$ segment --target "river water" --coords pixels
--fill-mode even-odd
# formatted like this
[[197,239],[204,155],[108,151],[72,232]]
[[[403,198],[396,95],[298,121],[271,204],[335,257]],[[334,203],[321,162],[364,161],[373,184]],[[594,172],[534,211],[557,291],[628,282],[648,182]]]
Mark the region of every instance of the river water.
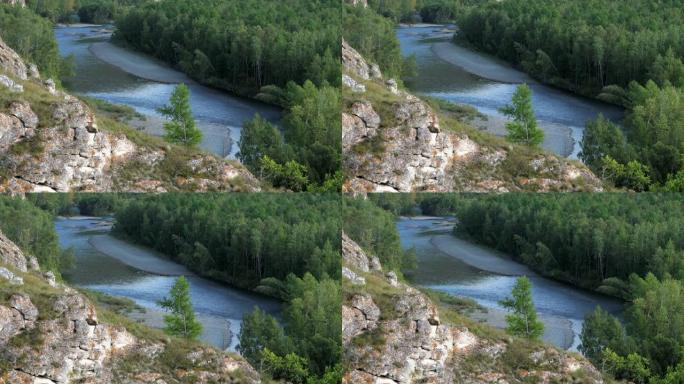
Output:
[[470,316],[499,328],[505,328],[505,312],[498,302],[508,296],[518,276],[527,274],[533,285],[533,301],[541,319],[545,324],[544,340],[564,349],[576,350],[580,342],[579,337],[584,317],[598,305],[617,316],[621,313],[622,303],[615,299],[583,290],[542,277],[531,271],[524,265],[511,260],[508,256],[488,248],[467,242],[450,234],[454,224],[453,219],[441,218],[418,217],[414,218],[400,218],[396,224],[401,237],[402,246],[406,249],[414,247],[417,253],[418,267],[409,277],[417,284],[458,296],[471,298],[487,309],[486,313],[475,312]]
[[[75,76],[64,80],[64,85],[72,92],[105,100],[112,103],[127,105],[146,116],[147,120],[143,122],[133,122],[132,125],[143,127],[149,133],[163,136],[162,117],[155,111],[158,107],[167,104],[171,93],[178,82],[185,82],[190,89],[192,110],[198,126],[203,132],[203,139],[199,147],[221,156],[233,158],[237,152],[241,129],[245,121],[251,119],[258,113],[275,124],[279,121],[281,113],[278,108],[244,98],[237,97],[221,91],[198,84],[180,72],[170,68],[165,64],[148,56],[116,47],[108,43],[110,34],[100,26],[74,27],[61,26],[54,30],[62,57],[73,54],[75,61]],[[108,62],[102,61],[93,54],[94,47],[101,56],[108,58]]]
[[157,328],[163,328],[163,312],[156,302],[166,296],[178,275],[185,275],[190,284],[192,302],[195,311],[204,328],[200,339],[219,348],[234,351],[237,345],[242,316],[257,307],[278,317],[281,305],[276,301],[265,297],[229,287],[195,275],[180,265],[149,249],[120,241],[108,235],[113,222],[113,218],[75,217],[73,218],[58,218],[55,223],[61,247],[74,249],[76,266],[63,274],[66,280],[71,284],[116,296],[127,297],[147,310],[143,313],[135,312],[129,316]]
[[525,74],[514,69],[509,65],[495,58],[459,46],[450,42],[454,32],[446,31],[444,26],[403,26],[396,29],[403,56],[415,55],[418,68],[417,76],[406,81],[407,86],[414,92],[444,99],[455,103],[469,105],[476,108],[482,113],[488,116],[488,120],[472,122],[475,126],[501,136],[505,135],[505,117],[497,110],[509,103],[518,83],[527,82],[533,93],[533,107],[540,125],[547,135],[542,147],[559,155],[575,159],[580,151],[580,143],[586,123],[601,114],[618,123],[623,117],[622,109],[602,102],[577,96],[570,93],[538,83]]

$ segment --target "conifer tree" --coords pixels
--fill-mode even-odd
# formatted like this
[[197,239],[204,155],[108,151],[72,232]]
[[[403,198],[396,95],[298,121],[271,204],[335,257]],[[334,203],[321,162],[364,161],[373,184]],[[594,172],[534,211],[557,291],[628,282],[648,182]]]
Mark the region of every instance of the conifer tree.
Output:
[[544,326],[537,318],[537,314],[533,303],[531,290],[532,286],[531,281],[525,276],[518,278],[512,290],[510,297],[500,301],[501,305],[512,312],[505,317],[508,325],[507,330],[510,334],[531,339],[537,339],[543,334]]
[[190,97],[190,92],[187,86],[181,83],[174,90],[170,97],[169,104],[158,109],[157,111],[170,121],[164,123],[165,139],[171,143],[184,145],[190,147],[197,145],[202,140],[202,132],[197,128],[193,117],[189,99]]
[[513,120],[505,125],[508,132],[507,138],[513,142],[533,146],[537,146],[543,142],[544,136],[544,132],[538,127],[531,100],[532,94],[531,90],[527,84],[523,84],[518,86],[512,98],[512,103],[500,109],[500,111]]
[[166,325],[165,330],[168,334],[189,339],[196,339],[200,334],[202,330],[202,326],[200,322],[196,320],[194,311],[192,307],[191,299],[189,291],[189,284],[184,276],[180,276],[176,281],[169,292],[169,296],[164,298],[157,303],[171,314],[163,316]]

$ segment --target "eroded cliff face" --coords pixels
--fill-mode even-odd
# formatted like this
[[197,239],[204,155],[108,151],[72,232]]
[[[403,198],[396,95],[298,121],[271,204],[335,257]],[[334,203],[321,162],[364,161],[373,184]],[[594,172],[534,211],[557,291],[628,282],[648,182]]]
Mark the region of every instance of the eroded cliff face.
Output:
[[260,383],[260,378],[256,371],[245,361],[208,347],[197,345],[179,346],[179,342],[168,338],[139,338],[124,327],[100,322],[96,309],[86,297],[77,291],[57,281],[51,272],[42,272],[35,258],[25,256],[20,249],[0,232],[0,384],[34,384],[79,383],[101,384],[118,383]]
[[583,358],[539,344],[532,344],[508,337],[500,338],[482,336],[453,320],[446,322],[441,320],[438,309],[424,293],[398,280],[394,271],[384,271],[376,258],[369,258],[355,242],[343,233],[343,283],[345,298],[342,309],[344,362],[348,369],[342,382],[352,384],[371,384],[418,383],[451,384],[519,383],[523,380],[538,383],[571,383],[581,379],[583,383],[603,383],[600,373]]
[[472,137],[461,124],[448,120],[448,124],[441,124],[439,115],[423,100],[399,88],[395,79],[385,79],[377,65],[368,62],[344,40],[342,46],[344,103],[342,116],[344,169],[346,173],[345,192],[408,192],[417,191],[446,192],[450,191],[501,192],[520,190],[553,191],[602,191],[602,183],[589,169],[579,163],[507,143],[489,144]]
[[0,192],[23,193],[27,192],[110,191],[159,192],[182,190],[195,191],[231,191],[235,190],[256,191],[260,189],[259,183],[254,176],[241,165],[198,152],[194,153],[184,149],[158,142],[151,144],[139,139],[135,141],[125,134],[98,127],[98,121],[88,106],[78,98],[56,89],[53,80],[42,80],[35,65],[26,65],[18,55],[0,39]]

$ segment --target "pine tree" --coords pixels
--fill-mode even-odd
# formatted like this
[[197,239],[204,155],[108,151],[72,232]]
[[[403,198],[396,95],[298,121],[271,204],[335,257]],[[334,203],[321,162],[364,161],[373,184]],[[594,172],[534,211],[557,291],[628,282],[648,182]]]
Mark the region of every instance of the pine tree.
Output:
[[506,315],[506,320],[508,324],[507,330],[510,334],[531,339],[537,339],[543,334],[544,326],[537,318],[537,315],[532,298],[531,290],[532,286],[530,280],[525,276],[518,278],[512,290],[510,297],[500,301],[500,304],[513,313]]
[[507,138],[513,142],[532,146],[536,146],[542,143],[544,138],[544,131],[538,127],[535,115],[532,106],[532,91],[526,83],[518,86],[512,98],[512,104],[506,106],[500,109],[500,111],[514,120],[506,124],[506,128],[508,132]]
[[202,330],[202,326],[200,322],[196,320],[191,301],[189,290],[189,284],[185,277],[181,276],[176,281],[169,292],[169,296],[162,299],[158,303],[161,307],[170,312],[170,314],[163,317],[166,325],[165,331],[169,334],[189,339],[196,339],[200,334]]
[[166,132],[165,139],[171,143],[180,144],[190,147],[197,145],[202,140],[202,132],[197,128],[193,117],[189,99],[190,97],[190,92],[187,86],[181,83],[175,88],[170,97],[169,104],[158,109],[158,112],[171,121],[164,124],[164,128]]

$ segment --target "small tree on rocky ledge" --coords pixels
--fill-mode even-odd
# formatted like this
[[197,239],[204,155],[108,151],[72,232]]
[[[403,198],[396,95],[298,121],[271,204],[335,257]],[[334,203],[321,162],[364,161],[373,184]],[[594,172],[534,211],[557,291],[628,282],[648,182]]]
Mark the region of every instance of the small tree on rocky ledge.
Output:
[[176,280],[169,293],[169,297],[162,298],[158,303],[161,307],[170,312],[170,314],[163,317],[166,325],[165,330],[168,334],[189,339],[196,339],[200,334],[202,330],[202,326],[200,322],[196,320],[191,301],[189,290],[189,282],[182,276]]
[[527,84],[523,84],[518,86],[512,98],[512,103],[500,109],[500,111],[513,120],[505,125],[508,132],[507,138],[513,142],[533,146],[537,146],[543,142],[545,132],[538,127],[531,100],[532,94],[531,90]]
[[510,334],[531,339],[538,339],[543,333],[544,327],[543,323],[538,320],[531,293],[532,285],[530,280],[525,276],[518,278],[512,290],[510,297],[500,301],[501,305],[512,312],[505,317],[508,325],[507,330]]
[[187,86],[181,83],[174,90],[170,97],[169,104],[157,109],[169,121],[164,124],[164,128],[166,132],[165,139],[171,143],[180,144],[190,147],[197,145],[202,140],[202,132],[197,128],[193,117],[189,99],[190,97],[190,92]]

